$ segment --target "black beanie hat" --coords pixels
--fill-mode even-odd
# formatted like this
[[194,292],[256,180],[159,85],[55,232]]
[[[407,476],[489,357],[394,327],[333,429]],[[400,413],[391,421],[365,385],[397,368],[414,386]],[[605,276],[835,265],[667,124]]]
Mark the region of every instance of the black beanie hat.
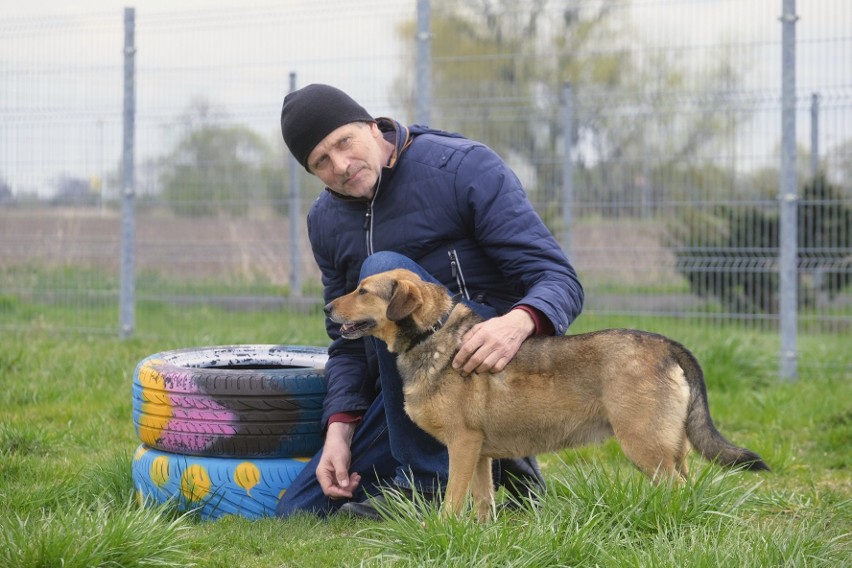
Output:
[[330,133],[341,126],[354,122],[373,122],[374,118],[362,107],[344,92],[332,86],[321,84],[312,84],[290,93],[284,99],[281,115],[281,126],[283,138],[290,151],[304,168],[309,171],[307,161],[309,155],[317,145]]

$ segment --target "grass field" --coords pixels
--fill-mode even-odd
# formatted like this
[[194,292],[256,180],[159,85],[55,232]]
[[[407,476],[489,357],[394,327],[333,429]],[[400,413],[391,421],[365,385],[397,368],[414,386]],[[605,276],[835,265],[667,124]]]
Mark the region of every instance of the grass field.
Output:
[[776,381],[774,335],[723,327],[685,329],[679,338],[690,346],[705,366],[711,407],[719,429],[731,439],[760,453],[774,470],[767,474],[728,473],[695,459],[691,461],[692,480],[683,487],[652,486],[629,465],[615,443],[540,457],[550,488],[538,506],[502,512],[495,523],[477,524],[468,519],[442,520],[431,507],[422,512],[407,502],[394,502],[389,520],[382,523],[305,517],[292,520],[227,518],[211,523],[167,509],[138,507],[130,478],[131,456],[138,444],[132,427],[130,389],[133,370],[139,359],[156,352],[182,347],[238,343],[326,344],[322,323],[316,316],[234,312],[198,307],[186,308],[153,338],[119,339],[54,333],[51,321],[36,308],[16,304],[3,313],[21,318],[14,332],[0,331],[0,566],[19,567],[161,566],[242,567],[305,566],[714,566],[852,566],[852,451],[852,380],[849,369],[848,338],[803,338],[804,346],[835,362],[787,384]]

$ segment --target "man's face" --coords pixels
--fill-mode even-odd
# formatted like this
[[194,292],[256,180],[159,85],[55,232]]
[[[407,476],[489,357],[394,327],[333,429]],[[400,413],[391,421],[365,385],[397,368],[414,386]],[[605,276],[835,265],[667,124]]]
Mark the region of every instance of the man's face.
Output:
[[346,196],[371,199],[383,165],[387,162],[388,156],[384,138],[375,123],[356,122],[344,125],[333,131],[322,140],[309,155],[307,162],[310,171],[322,180],[329,189]]

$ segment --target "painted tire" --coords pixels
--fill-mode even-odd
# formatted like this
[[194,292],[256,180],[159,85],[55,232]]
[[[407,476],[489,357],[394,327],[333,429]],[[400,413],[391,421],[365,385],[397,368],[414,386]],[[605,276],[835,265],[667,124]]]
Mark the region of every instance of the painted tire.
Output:
[[196,456],[254,458],[305,457],[313,455],[322,445],[320,420],[326,389],[324,370],[327,355],[326,348],[270,345],[238,345],[183,349],[158,353],[142,360],[135,369],[132,391],[134,424],[138,438],[148,447],[168,452]]
[[143,444],[137,449],[132,462],[132,478],[140,505],[172,503],[179,511],[196,511],[202,520],[214,520],[227,515],[233,515],[253,519],[275,515],[277,502],[305,465],[307,458],[288,459],[283,458],[250,459],[228,458],[212,458],[174,454],[149,448]]

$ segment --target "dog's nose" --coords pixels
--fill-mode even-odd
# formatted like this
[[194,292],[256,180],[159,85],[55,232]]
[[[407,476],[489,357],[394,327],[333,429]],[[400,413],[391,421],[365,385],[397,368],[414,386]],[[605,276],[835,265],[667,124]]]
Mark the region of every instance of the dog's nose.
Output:
[[329,303],[323,308],[324,312],[327,316],[330,316],[332,309],[332,305],[333,304]]

